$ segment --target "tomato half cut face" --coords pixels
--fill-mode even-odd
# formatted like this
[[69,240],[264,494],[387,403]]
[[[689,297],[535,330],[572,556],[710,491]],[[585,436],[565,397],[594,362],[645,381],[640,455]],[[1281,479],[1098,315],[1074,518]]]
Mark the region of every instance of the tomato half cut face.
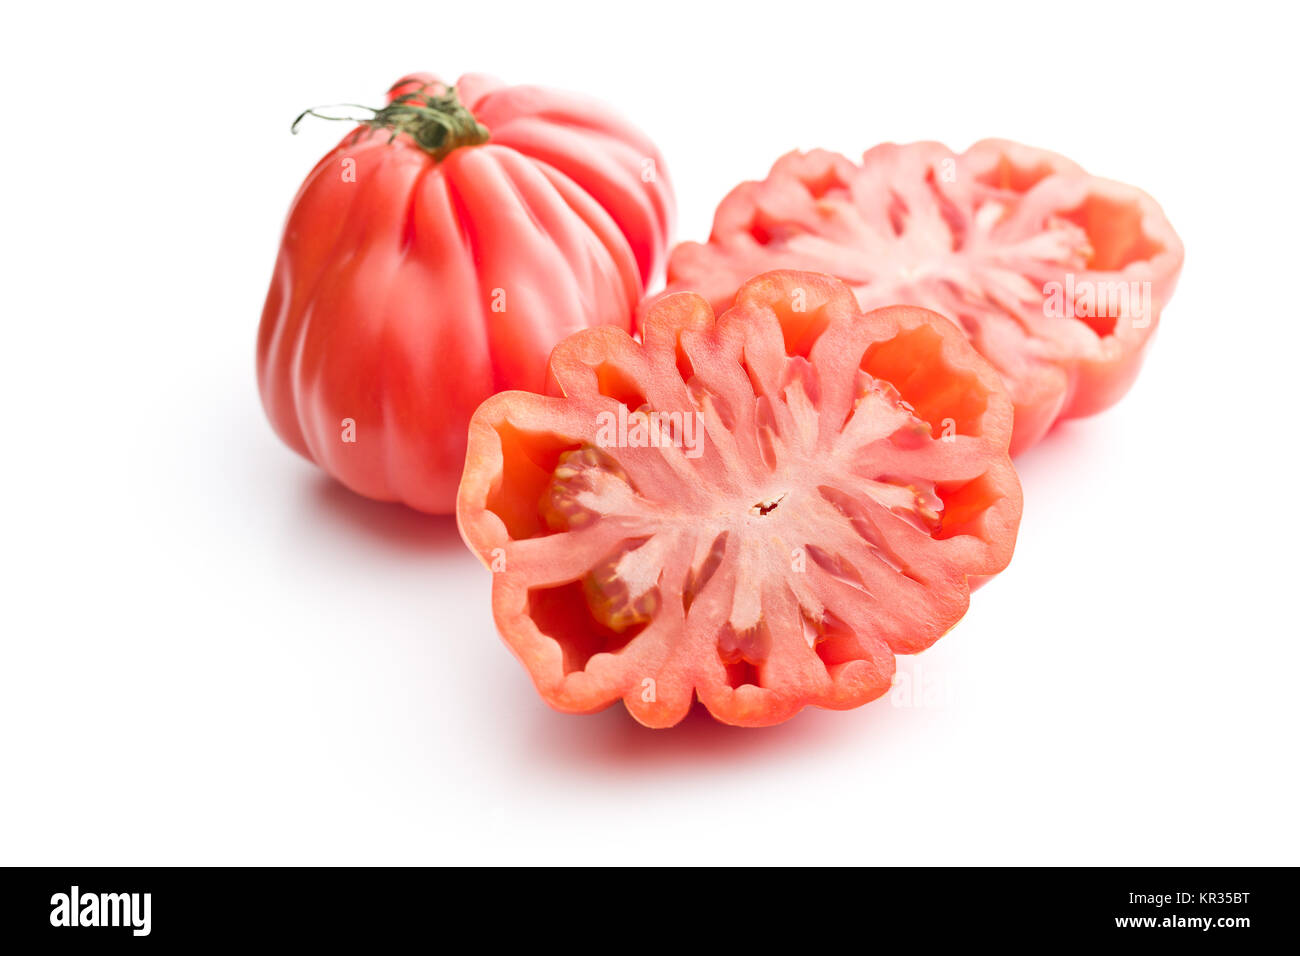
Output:
[[1008,456],[1013,411],[995,373],[951,322],[923,309],[901,306],[862,313],[846,285],[823,275],[777,271],[748,282],[721,318],[694,293],[664,297],[645,314],[641,344],[614,327],[581,331],[559,344],[550,361],[550,395],[506,391],[487,400],[473,416],[457,512],[464,540],[495,573],[492,596],[496,624],[550,705],[567,712],[593,712],[621,699],[636,719],[649,726],[672,726],[697,698],[722,722],[753,726],[781,722],[806,705],[848,709],[880,696],[891,686],[895,654],[921,651],[954,625],[968,606],[970,587],[1007,566],[1022,510],[1020,488]]
[[1115,403],[1131,385],[1164,305],[1172,294],[1183,259],[1182,244],[1155,201],[1136,188],[1090,176],[1066,157],[1004,141],[986,140],[959,155],[936,143],[878,146],[865,153],[861,165],[822,149],[781,157],[765,181],[741,184],[719,204],[709,242],[678,245],[669,262],[669,291],[696,290],[723,310],[746,277],[777,268],[812,269],[844,278],[865,310],[899,302],[927,307],[955,321],[1000,374],[1010,391],[1016,414],[1013,454],[1035,443],[1058,418],[1093,414]]

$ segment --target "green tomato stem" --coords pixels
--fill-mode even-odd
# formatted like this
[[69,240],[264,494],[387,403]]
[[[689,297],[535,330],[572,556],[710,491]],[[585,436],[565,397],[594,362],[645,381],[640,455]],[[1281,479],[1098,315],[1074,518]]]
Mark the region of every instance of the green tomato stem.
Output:
[[[301,121],[308,116],[334,121],[356,122],[373,130],[388,130],[390,143],[399,133],[408,135],[414,143],[438,161],[459,147],[479,145],[489,140],[490,133],[459,100],[454,87],[448,87],[441,95],[428,93],[424,85],[417,90],[403,94],[381,109],[355,104],[341,104],[330,107],[314,107],[304,111],[292,122],[291,131],[296,134]],[[321,110],[362,110],[370,115],[331,115]]]

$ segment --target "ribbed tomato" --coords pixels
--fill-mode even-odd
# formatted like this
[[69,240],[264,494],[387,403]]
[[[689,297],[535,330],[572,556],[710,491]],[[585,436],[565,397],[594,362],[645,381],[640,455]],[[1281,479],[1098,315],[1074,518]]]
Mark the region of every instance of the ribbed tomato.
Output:
[[832,152],[791,153],[777,161],[766,180],[741,184],[718,206],[709,242],[679,244],[669,260],[669,291],[694,290],[704,294],[717,310],[727,307],[740,283],[752,275],[778,268],[811,269],[835,275],[850,283],[863,309],[902,302],[929,308],[955,320],[1005,380],[1015,406],[1014,454],[1036,442],[1058,418],[1095,414],[1117,401],[1132,384],[1163,307],[1172,294],[1183,259],[1183,246],[1156,202],[1134,187],[1093,177],[1063,156],[1004,141],[986,140],[959,155],[938,144],[882,145],[867,151],[860,165]]
[[885,308],[862,314],[847,286],[824,275],[779,271],[747,282],[730,310],[717,319],[702,297],[684,293],[661,298],[644,317],[643,343],[614,327],[581,331],[559,345],[551,358],[548,396],[511,390],[488,399],[474,415],[457,506],[465,541],[494,573],[492,604],[498,628],[552,707],[590,713],[621,699],[639,722],[666,727],[683,718],[696,695],[719,720],[740,725],[776,724],[807,705],[846,709],[877,697],[891,685],[895,654],[922,650],[951,628],[966,611],[971,587],[1007,566],[1022,510],[1020,488],[1008,455],[1013,412],[996,374],[950,321],[918,307]]
[[258,376],[263,403],[276,432],[288,444],[360,494],[433,512],[453,511],[470,415],[485,397],[504,388],[542,388],[549,351],[566,334],[595,324],[628,328],[646,281],[662,268],[673,211],[672,194],[661,157],[646,136],[587,99],[534,87],[508,87],[482,76],[466,76],[451,90],[422,73],[398,82],[389,105],[348,136],[308,176],[291,207],[258,335]]

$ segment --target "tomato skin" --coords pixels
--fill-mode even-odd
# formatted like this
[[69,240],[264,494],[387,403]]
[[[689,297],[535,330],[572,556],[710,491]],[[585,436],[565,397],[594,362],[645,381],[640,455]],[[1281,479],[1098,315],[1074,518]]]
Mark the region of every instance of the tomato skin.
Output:
[[[259,329],[257,353],[258,387],[269,419],[284,442],[360,494],[434,513],[451,513],[464,456],[466,425],[479,402],[504,387],[541,388],[551,347],[569,333],[593,324],[628,328],[646,276],[662,268],[673,211],[672,191],[657,150],[645,137],[592,102],[532,87],[511,87],[474,75],[463,77],[456,92],[493,136],[485,144],[459,147],[437,161],[402,133],[390,143],[388,131],[349,135],[309,173],[291,207]],[[427,82],[445,89],[422,73],[394,88],[389,98]],[[654,163],[655,179],[642,179],[643,162]]]
[[[675,725],[697,698],[718,720],[745,727],[777,724],[809,705],[845,710],[879,697],[891,686],[895,654],[922,651],[964,615],[972,588],[1005,568],[1013,553],[1022,496],[1008,453],[1013,410],[997,376],[952,323],[925,309],[894,306],[862,314],[846,285],[827,276],[777,271],[746,282],[731,310],[719,317],[694,293],[664,296],[645,315],[642,343],[613,327],[584,330],[561,342],[551,357],[547,394],[506,391],[489,398],[474,414],[457,508],[461,536],[493,573],[492,606],[497,628],[552,708],[588,714],[621,700],[636,719],[651,728]],[[647,415],[698,412],[705,439],[690,456],[681,447],[605,442],[599,421],[640,408]]]
[[[507,86],[494,77],[469,73],[457,80],[456,91],[464,105],[491,131],[492,143],[506,147],[559,170],[598,202],[611,215],[632,248],[645,288],[663,277],[675,218],[675,199],[664,161],[656,145],[642,132],[609,112],[600,102],[578,93],[529,86]],[[388,95],[390,99],[424,84],[434,88],[442,85],[433,74],[415,73],[396,84]]]
[[[1117,403],[1134,381],[1164,307],[1172,296],[1184,256],[1182,243],[1155,200],[1135,187],[1094,177],[1065,156],[1003,140],[982,140],[960,155],[937,143],[884,144],[867,151],[859,163],[821,149],[779,158],[765,181],[741,183],[719,204],[708,243],[680,243],[670,256],[668,292],[698,290],[718,309],[727,307],[736,287],[749,275],[775,268],[817,269],[849,280],[863,308],[904,302],[932,309],[957,322],[1004,377],[1016,409],[1013,455],[1035,444],[1057,420],[1094,414]],[[1123,312],[1096,320],[1052,313],[1048,288],[1067,284],[1078,289],[1121,288],[1151,298],[1142,316]]]

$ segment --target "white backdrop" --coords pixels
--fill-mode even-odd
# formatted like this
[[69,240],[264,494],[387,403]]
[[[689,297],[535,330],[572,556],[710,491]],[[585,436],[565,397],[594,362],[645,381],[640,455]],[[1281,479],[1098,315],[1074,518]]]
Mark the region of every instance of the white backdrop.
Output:
[[[474,3],[398,8],[355,3],[174,5],[9,10],[3,40],[3,431],[4,569],[0,658],[0,863],[709,862],[1296,864],[1297,507],[1286,497],[1296,473],[1297,198],[1294,29],[1269,20],[1275,5],[1236,4],[1216,17],[1135,5],[801,3]],[[1101,175],[1139,184],[1159,200],[1187,245],[1186,267],[1143,374],[1126,401],[1101,417],[1064,426],[1020,460],[1026,508],[1015,560],[948,637],[901,667],[926,690],[845,713],[809,711],[775,730],[739,731],[694,718],[672,732],[646,732],[617,707],[588,719],[551,713],[495,634],[488,609],[489,576],[462,547],[453,523],[352,497],[280,445],[262,416],[253,375],[254,335],[286,208],[300,180],[342,131],[322,122],[291,138],[289,119],[317,102],[376,102],[393,79],[415,69],[494,72],[508,80],[590,90],[616,105],[660,143],[679,193],[679,238],[704,238],[716,200],[790,148],[824,146],[854,155],[882,140],[939,139],[958,149],[994,134],[1057,150]]]

